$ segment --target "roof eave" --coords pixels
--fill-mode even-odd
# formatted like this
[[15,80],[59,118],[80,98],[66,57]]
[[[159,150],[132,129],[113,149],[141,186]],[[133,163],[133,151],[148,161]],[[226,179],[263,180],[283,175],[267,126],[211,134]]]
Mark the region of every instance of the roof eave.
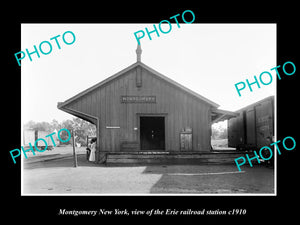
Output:
[[97,126],[97,122],[98,118],[94,116],[89,115],[85,113],[77,111],[78,110],[71,109],[64,106],[63,107],[61,102],[59,102],[57,106],[57,108],[63,111],[80,118],[89,122]]
[[212,112],[212,114],[215,114],[215,118],[213,120],[212,118],[212,123],[215,123],[230,119],[231,118],[233,118],[239,115],[239,113],[235,112],[233,112],[225,110],[217,109],[213,109]]

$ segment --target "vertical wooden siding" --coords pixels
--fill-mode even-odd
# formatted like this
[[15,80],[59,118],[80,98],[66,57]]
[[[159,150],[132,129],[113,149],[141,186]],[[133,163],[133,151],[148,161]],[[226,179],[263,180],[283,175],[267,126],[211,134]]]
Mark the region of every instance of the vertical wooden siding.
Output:
[[[107,151],[120,151],[120,146],[123,141],[135,141],[139,142],[139,130],[133,130],[139,127],[138,114],[165,114],[166,134],[166,150],[171,151],[180,151],[179,140],[179,135],[181,130],[188,127],[192,128],[193,136],[193,151],[209,151],[210,147],[210,105],[202,101],[156,76],[150,73],[150,71],[140,68],[142,71],[142,87],[136,87],[136,77],[137,67],[127,72],[127,73],[96,89],[81,97],[75,101],[70,103],[67,107],[99,118],[100,122],[99,132],[100,136],[100,149]],[[145,96],[156,96],[156,103],[121,103],[120,98],[122,95]],[[119,126],[121,129],[107,129],[106,126]]]

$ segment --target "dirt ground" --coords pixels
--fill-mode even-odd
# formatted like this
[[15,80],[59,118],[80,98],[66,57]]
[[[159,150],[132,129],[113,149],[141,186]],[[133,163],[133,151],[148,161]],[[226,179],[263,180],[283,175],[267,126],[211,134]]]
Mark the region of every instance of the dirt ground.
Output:
[[254,167],[242,166],[242,172],[238,172],[237,167],[234,165],[134,165],[112,166],[95,164],[86,160],[84,148],[78,152],[78,168],[73,167],[73,159],[70,149],[64,149],[65,154],[58,154],[58,150],[55,153],[57,157],[49,158],[52,155],[44,156],[37,156],[25,160],[23,164],[22,183],[22,195],[43,194],[63,195],[90,194],[107,194],[111,195],[118,194],[200,194],[274,194],[274,170],[260,165],[255,165]]

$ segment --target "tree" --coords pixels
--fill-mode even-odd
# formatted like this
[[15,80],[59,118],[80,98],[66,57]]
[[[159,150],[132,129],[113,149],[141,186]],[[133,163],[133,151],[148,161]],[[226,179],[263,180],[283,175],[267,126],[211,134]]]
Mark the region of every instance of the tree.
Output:
[[33,129],[35,125],[35,122],[31,120],[29,121],[25,124],[24,124],[23,128],[25,129],[23,130],[32,129]]
[[[86,145],[86,136],[96,136],[96,126],[86,121],[79,118],[73,118],[72,120],[68,119],[63,121],[60,124],[57,120],[53,119],[51,123],[45,122],[35,122],[31,120],[25,124],[24,125],[24,130],[29,129],[31,129],[41,131],[45,131],[49,132],[49,134],[53,132],[55,129],[57,133],[60,129],[64,128],[68,129],[71,133],[74,131],[75,138],[75,142],[80,144],[84,146]],[[60,133],[61,140],[65,140],[69,138],[69,133],[68,135],[67,131],[62,130]],[[59,142],[62,144],[70,144],[72,139],[71,139],[67,142]]]
[[212,139],[216,140],[219,139],[227,139],[228,137],[227,125],[227,121],[222,121],[224,122],[220,122],[212,125]]
[[[73,121],[68,119],[69,120],[64,120],[61,124],[60,129],[65,128],[69,130],[71,134],[73,129],[74,129],[74,125]],[[69,135],[68,137],[69,133],[68,135],[67,131],[64,131],[64,130],[60,132],[60,136],[62,140],[64,140],[68,139]],[[61,144],[70,144],[72,139],[71,139],[67,142],[61,142]]]
[[42,131],[46,131],[51,132],[52,130],[50,123],[46,122],[35,122],[31,120],[31,121],[28,122],[24,125],[24,129],[30,129]]
[[79,118],[73,118],[73,126],[76,138],[74,142],[79,143],[84,146],[86,145],[86,137],[89,136],[96,136],[96,126],[86,121]]
[[57,131],[61,129],[61,126],[57,120],[53,119],[50,125],[51,125],[51,127],[53,131],[56,130]]

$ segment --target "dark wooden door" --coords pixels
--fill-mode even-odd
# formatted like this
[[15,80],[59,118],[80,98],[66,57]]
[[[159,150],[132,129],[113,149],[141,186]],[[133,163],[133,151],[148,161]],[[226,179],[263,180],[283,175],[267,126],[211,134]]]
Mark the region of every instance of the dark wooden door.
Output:
[[164,117],[150,117],[146,116],[144,117],[140,117],[140,134],[141,150],[165,150],[165,121]]

